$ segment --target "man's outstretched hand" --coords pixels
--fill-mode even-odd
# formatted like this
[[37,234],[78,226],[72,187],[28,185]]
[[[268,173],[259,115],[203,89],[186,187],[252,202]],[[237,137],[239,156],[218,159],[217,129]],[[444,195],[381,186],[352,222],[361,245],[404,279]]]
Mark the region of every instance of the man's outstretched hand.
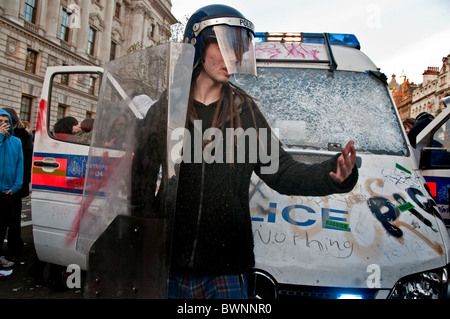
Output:
[[348,178],[351,174],[356,161],[356,150],[354,146],[354,141],[350,141],[342,150],[342,154],[338,157],[337,164],[337,168],[336,172],[330,172],[330,176],[336,184],[340,184]]

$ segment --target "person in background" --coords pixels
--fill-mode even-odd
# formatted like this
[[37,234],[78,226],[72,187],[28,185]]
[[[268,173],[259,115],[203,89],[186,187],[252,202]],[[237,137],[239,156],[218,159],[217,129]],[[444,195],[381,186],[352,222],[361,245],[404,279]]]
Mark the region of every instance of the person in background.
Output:
[[87,118],[82,121],[80,125],[81,131],[82,132],[77,133],[77,137],[76,140],[78,143],[89,144],[92,136],[92,132],[94,125],[94,119],[92,118]]
[[415,147],[416,149],[416,139],[419,134],[434,118],[435,117],[431,114],[426,112],[422,112],[416,117],[416,121],[414,125],[410,130],[408,134],[408,138],[410,142],[411,146]]
[[29,196],[30,192],[31,170],[33,151],[33,146],[32,137],[26,129],[15,110],[11,108],[4,108],[4,110],[8,112],[11,117],[14,131],[14,136],[20,139],[22,144],[23,158],[23,182],[22,187],[18,192],[13,195],[13,211],[12,220],[9,226],[8,233],[8,247],[11,261],[12,260],[16,259],[19,255],[23,246],[23,241],[21,235],[21,222],[22,198]]
[[82,133],[88,133],[92,131],[94,126],[94,119],[92,118],[89,118],[85,119],[81,122],[80,127]]
[[403,121],[402,123],[406,132],[406,134],[408,134],[410,130],[414,125],[416,121],[414,118],[408,118],[404,120]]
[[125,115],[119,114],[121,115],[117,115],[113,122],[110,132],[111,132],[111,135],[110,135],[105,143],[105,147],[110,148],[119,149],[123,149],[125,146],[124,134],[122,134],[123,131],[127,129],[127,124],[129,120]]
[[67,116],[67,117],[62,118],[55,123],[53,132],[55,136],[59,139],[70,141],[75,141],[76,139],[75,133],[76,134],[81,132],[81,128],[79,122],[75,118],[71,116]]
[[29,122],[27,121],[22,121],[22,122],[24,126],[24,127],[31,136],[32,134],[32,130]]
[[21,142],[19,138],[13,136],[14,132],[11,116],[4,110],[0,108],[0,196],[0,267],[11,267],[15,263],[7,260],[3,254],[3,245],[7,230],[11,222],[13,213],[13,195],[17,193],[21,190],[23,181],[23,155]]

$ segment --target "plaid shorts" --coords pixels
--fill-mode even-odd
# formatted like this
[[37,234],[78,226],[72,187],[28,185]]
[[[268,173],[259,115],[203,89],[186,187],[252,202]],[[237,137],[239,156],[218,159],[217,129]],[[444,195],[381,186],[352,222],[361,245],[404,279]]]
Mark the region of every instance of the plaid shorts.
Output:
[[223,275],[219,276],[203,275],[182,272],[171,272],[169,280],[169,284],[168,295],[169,299],[246,299],[248,298],[246,277],[243,275]]

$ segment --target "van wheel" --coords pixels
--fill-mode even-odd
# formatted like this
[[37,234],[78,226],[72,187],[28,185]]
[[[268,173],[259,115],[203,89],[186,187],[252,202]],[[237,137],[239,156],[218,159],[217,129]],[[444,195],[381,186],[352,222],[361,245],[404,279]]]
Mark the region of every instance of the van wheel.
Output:
[[65,267],[40,261],[36,257],[32,265],[28,270],[28,275],[32,276],[35,280],[37,284],[52,288],[59,291],[63,291],[69,289],[66,283],[68,275],[65,271]]
[[47,263],[46,267],[44,269],[44,281],[48,287],[55,289],[57,291],[64,291],[68,289],[66,282],[69,275],[65,272],[66,268],[62,266],[54,264],[49,264]]

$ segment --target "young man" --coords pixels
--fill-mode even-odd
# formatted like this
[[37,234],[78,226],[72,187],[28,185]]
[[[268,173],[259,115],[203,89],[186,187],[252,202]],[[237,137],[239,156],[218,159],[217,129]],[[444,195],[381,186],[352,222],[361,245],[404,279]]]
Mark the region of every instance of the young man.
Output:
[[15,133],[12,135],[20,139],[22,145],[24,169],[22,188],[13,195],[14,211],[8,231],[8,249],[10,258],[16,258],[19,256],[23,246],[23,241],[21,237],[21,223],[22,199],[30,194],[31,171],[33,152],[33,144],[32,137],[25,127],[14,109],[10,108],[4,108],[5,111],[8,112],[12,120],[12,126]]
[[[223,141],[224,149],[216,148],[215,153],[223,151],[222,161],[209,161],[201,153],[199,162],[198,150],[193,143],[184,146],[180,170],[172,239],[172,248],[169,285],[169,298],[227,298],[238,299],[247,297],[245,274],[251,271],[254,263],[252,228],[249,207],[249,186],[253,171],[269,186],[282,194],[293,195],[319,196],[350,191],[357,182],[358,174],[355,166],[356,154],[353,142],[347,144],[340,155],[324,163],[309,165],[297,162],[276,143],[269,138],[264,141],[259,135],[256,144],[245,145],[245,161],[238,160],[239,145],[225,134],[219,134]],[[251,77],[256,75],[256,61],[253,48],[253,24],[235,9],[222,5],[211,5],[200,9],[191,17],[186,26],[185,42],[195,45],[195,58],[187,116],[186,127],[192,137],[200,133],[204,141],[202,151],[218,140],[218,136],[209,136],[210,128],[223,132],[229,129],[267,129],[270,133],[270,128],[252,97],[229,82],[231,75],[247,73]],[[163,159],[165,147],[156,146],[157,141],[166,140],[156,134],[147,133],[148,137],[139,143],[143,148],[136,157],[136,168]],[[155,185],[135,186],[136,200],[132,200],[135,208],[156,206]],[[276,151],[277,157],[268,162],[261,159],[259,155],[256,161],[249,161],[250,154],[261,154],[260,149]],[[157,169],[140,170],[139,177],[158,173]],[[164,113],[155,106],[150,109],[147,118],[156,116],[157,112]],[[268,173],[265,169],[276,161],[278,165],[276,170]],[[148,121],[143,130],[151,131],[152,122]],[[158,195],[164,194],[165,185],[161,185]],[[229,154],[234,154],[232,160],[225,160]],[[234,152],[229,152],[229,147],[234,148]]]
[[2,253],[3,244],[7,229],[13,217],[13,195],[19,191],[22,187],[24,169],[23,164],[23,156],[21,140],[13,136],[14,131],[12,125],[12,120],[8,112],[0,108],[0,266],[5,267],[10,267],[14,265],[14,263],[7,260]]

